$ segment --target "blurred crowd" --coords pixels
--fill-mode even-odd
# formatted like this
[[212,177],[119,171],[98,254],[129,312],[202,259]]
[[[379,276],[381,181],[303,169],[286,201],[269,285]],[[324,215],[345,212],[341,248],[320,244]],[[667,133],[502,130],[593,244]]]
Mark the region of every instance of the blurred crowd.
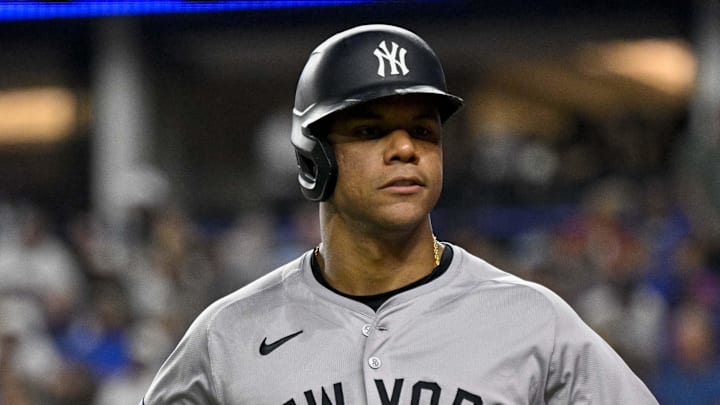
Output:
[[[138,403],[157,369],[200,311],[213,301],[313,247],[319,240],[316,207],[309,203],[286,204],[279,210],[268,206],[241,212],[231,220],[220,223],[194,218],[180,208],[165,205],[134,210],[128,227],[120,233],[89,213],[59,220],[33,202],[0,201],[0,405],[46,404],[107,405]],[[571,304],[589,325],[607,340],[651,388],[663,405],[681,404],[720,405],[720,247],[693,218],[696,206],[687,202],[673,180],[663,177],[635,179],[629,176],[605,176],[584,187],[576,202],[549,219],[502,233],[491,233],[493,226],[478,226],[472,217],[483,217],[482,205],[472,210],[441,207],[434,221],[440,239],[458,244],[505,270],[550,287]],[[450,211],[471,217],[451,220],[442,213]],[[528,218],[521,209],[512,215],[518,223]],[[501,221],[499,216],[487,215],[486,225]]]
[[200,311],[214,300],[251,281],[310,247],[318,239],[316,218],[301,210],[281,220],[271,213],[249,212],[220,228],[194,221],[181,210],[171,207],[139,208],[132,216],[131,226],[119,234],[88,213],[59,224],[35,203],[0,203],[0,405],[42,404],[47,405],[74,404],[135,404],[139,402],[153,375]]

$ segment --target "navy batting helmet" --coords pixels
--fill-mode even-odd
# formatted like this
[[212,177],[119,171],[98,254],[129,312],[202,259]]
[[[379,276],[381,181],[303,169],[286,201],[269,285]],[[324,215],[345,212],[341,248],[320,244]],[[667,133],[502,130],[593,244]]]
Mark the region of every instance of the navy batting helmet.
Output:
[[303,193],[310,201],[324,201],[332,194],[337,176],[337,169],[332,145],[326,139],[327,134],[313,133],[313,124],[334,113],[362,103],[388,96],[414,94],[425,94],[437,96],[440,117],[443,122],[462,106],[463,100],[447,92],[443,69],[435,53],[422,38],[405,29],[388,25],[363,25],[336,34],[319,45],[311,54],[302,72],[296,89],[291,138],[297,156],[299,171],[298,179]]

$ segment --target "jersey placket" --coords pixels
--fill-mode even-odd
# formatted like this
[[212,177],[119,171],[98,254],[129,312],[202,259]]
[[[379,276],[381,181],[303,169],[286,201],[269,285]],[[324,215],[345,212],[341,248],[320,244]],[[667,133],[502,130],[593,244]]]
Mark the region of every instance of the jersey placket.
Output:
[[378,404],[389,403],[390,397],[393,391],[393,387],[385,387],[385,382],[390,380],[392,367],[391,360],[388,356],[386,350],[390,331],[383,322],[382,317],[375,317],[371,322],[364,324],[361,329],[361,332],[365,338],[362,369],[365,386],[367,404]]

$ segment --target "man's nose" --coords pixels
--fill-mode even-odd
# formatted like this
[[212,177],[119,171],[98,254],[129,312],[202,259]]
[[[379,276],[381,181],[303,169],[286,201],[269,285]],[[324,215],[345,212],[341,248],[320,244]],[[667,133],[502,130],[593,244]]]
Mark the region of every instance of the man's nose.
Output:
[[415,140],[406,129],[402,128],[394,130],[387,135],[386,134],[387,144],[385,154],[385,159],[386,163],[391,163],[395,161],[406,163],[415,163],[418,159]]

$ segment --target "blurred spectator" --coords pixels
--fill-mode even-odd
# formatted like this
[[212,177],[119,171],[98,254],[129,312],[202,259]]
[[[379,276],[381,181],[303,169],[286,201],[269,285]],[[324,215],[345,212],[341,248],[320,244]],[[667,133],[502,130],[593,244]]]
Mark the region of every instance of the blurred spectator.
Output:
[[103,285],[93,286],[91,299],[83,312],[79,313],[62,333],[55,337],[59,349],[69,363],[88,372],[93,379],[98,381],[113,375],[123,372],[129,365],[130,358],[128,337],[126,331],[129,319],[129,315],[126,298],[120,290],[118,285],[105,282]]
[[39,209],[32,206],[24,206],[16,211],[17,223],[17,237],[4,239],[0,247],[0,294],[27,294],[36,298],[46,312],[49,319],[66,316],[67,313],[72,311],[83,290],[83,279],[72,253],[63,241],[52,232],[48,217]]
[[[642,378],[646,378],[654,370],[658,357],[667,308],[663,299],[657,292],[642,282],[643,273],[642,264],[631,260],[620,260],[611,266],[603,267],[603,280],[580,295],[576,303],[578,312],[592,328],[606,339],[626,361],[631,368]],[[624,248],[643,250],[635,240],[633,245]]]
[[96,382],[90,375],[88,370],[80,365],[71,363],[64,363],[60,370],[53,375],[50,383],[50,387],[47,398],[37,403],[49,405],[91,405],[96,389]]
[[[641,270],[647,257],[644,246],[630,230],[626,222],[635,210],[633,203],[633,186],[627,181],[620,178],[610,178],[595,184],[581,196],[581,202],[576,213],[555,226],[537,235],[523,235],[522,239],[538,240],[542,247],[535,249],[543,252],[542,259],[537,261],[530,270],[533,280],[549,286],[569,302],[575,303],[584,292],[598,283],[606,281],[604,273],[620,266],[635,267],[627,271]],[[521,250],[520,255],[527,254]]]
[[317,211],[315,207],[306,201],[302,201],[291,207],[280,207],[273,210],[263,208],[242,212],[216,241],[215,248],[223,273],[222,278],[227,286],[236,289],[264,275],[267,269],[275,268],[301,253],[314,247],[320,239]]
[[1,404],[34,404],[45,403],[49,397],[55,380],[63,366],[61,358],[47,333],[43,311],[34,298],[28,296],[12,295],[0,296],[0,394]]
[[113,233],[108,225],[99,220],[96,216],[86,213],[80,213],[68,223],[68,237],[80,267],[83,273],[89,281],[98,280],[120,276],[125,272],[131,255],[131,248],[125,244],[118,233]]
[[652,177],[642,182],[642,189],[638,196],[639,204],[639,211],[643,214],[639,221],[639,235],[644,238],[652,249],[653,257],[657,256],[658,260],[665,261],[678,242],[690,233],[691,227],[687,213],[679,201],[678,191],[671,180],[661,177]]
[[[554,231],[548,231],[544,234],[537,234],[530,238],[536,240],[540,245],[536,250],[542,252],[542,256],[533,263],[528,269],[528,279],[544,285],[550,288],[570,303],[574,302],[579,294],[590,286],[595,280],[595,270],[587,257],[584,231],[582,225],[574,221],[570,221]],[[518,258],[527,257],[527,252],[519,252]],[[524,239],[530,236],[525,234]]]
[[175,343],[173,339],[161,325],[151,320],[137,322],[131,329],[131,364],[124,372],[110,377],[101,383],[94,401],[94,405],[115,405],[136,404],[140,402],[156,371]]
[[671,349],[664,364],[658,370],[657,376],[652,383],[652,388],[660,403],[664,405],[720,405],[720,362],[717,356],[717,344],[710,323],[709,313],[702,307],[696,304],[684,303],[674,312],[671,341]]
[[190,323],[214,298],[211,289],[218,272],[209,258],[209,251],[208,242],[195,223],[181,209],[170,207],[158,212],[151,223],[148,256],[152,270],[167,282],[172,288],[169,305],[166,309],[166,313],[174,313],[180,323],[183,332]]
[[708,251],[703,242],[689,235],[681,241],[676,247],[671,258],[672,271],[669,275],[668,299],[673,306],[683,302],[694,302],[714,311],[720,311],[720,274],[710,268],[708,261]]
[[30,396],[24,382],[15,369],[13,365],[17,352],[17,347],[19,343],[17,336],[3,334],[0,338],[0,404],[27,405],[31,405]]
[[599,184],[588,193],[581,216],[574,221],[585,260],[590,267],[595,282],[577,296],[574,302],[581,317],[613,346],[639,376],[646,377],[651,373],[657,361],[665,316],[667,311],[665,303],[661,296],[644,282],[649,264],[649,249],[644,240],[634,233],[629,226],[637,222],[635,204],[635,188],[627,181],[612,179]]
[[[234,290],[265,274],[263,269],[272,268],[271,264],[275,259],[270,251],[275,241],[275,223],[277,219],[273,212],[265,210],[254,210],[240,214],[226,231],[219,237],[215,246],[221,266],[226,270],[223,276],[225,283],[231,285]],[[226,289],[225,294],[231,291]]]

